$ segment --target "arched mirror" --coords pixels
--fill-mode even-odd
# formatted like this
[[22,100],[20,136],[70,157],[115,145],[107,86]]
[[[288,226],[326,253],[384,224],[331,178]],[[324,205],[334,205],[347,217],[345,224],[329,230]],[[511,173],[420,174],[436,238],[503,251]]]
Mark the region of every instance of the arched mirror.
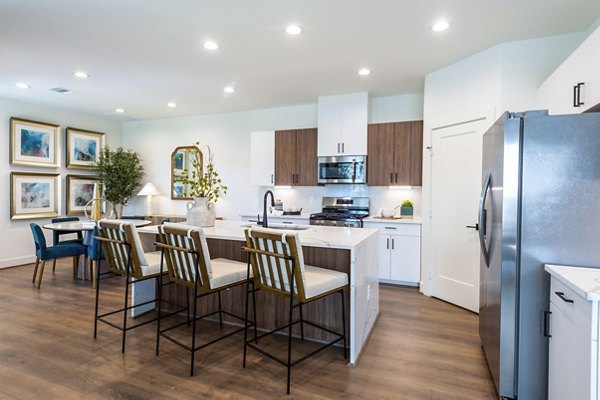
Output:
[[[182,182],[182,179],[186,177],[190,179],[192,178],[192,173],[195,169],[194,162],[196,159],[201,167],[203,164],[203,158],[201,150],[195,146],[181,146],[175,148],[171,155],[171,199],[176,200],[188,200],[192,199],[190,192],[190,187]],[[198,173],[202,174],[202,170]]]

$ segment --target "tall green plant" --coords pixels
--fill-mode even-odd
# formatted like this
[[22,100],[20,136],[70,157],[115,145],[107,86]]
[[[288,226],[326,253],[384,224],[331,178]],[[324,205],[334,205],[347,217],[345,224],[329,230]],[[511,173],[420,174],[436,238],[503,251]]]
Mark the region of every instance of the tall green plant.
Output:
[[[176,179],[178,181],[190,186],[190,195],[193,197],[206,197],[209,201],[216,202],[222,194],[227,194],[227,186],[224,185],[218,173],[215,169],[213,161],[214,156],[209,146],[207,146],[208,152],[208,156],[206,166],[206,171],[203,171],[203,164],[196,158],[192,158],[192,163],[191,176],[186,169],[183,176]],[[200,143],[196,141],[195,145],[199,147]]]
[[129,199],[136,195],[142,183],[144,172],[140,157],[138,153],[120,147],[115,150],[111,150],[107,145],[101,151],[96,165],[98,168],[98,173],[103,185],[104,191],[104,198],[114,204],[123,206],[127,203]]

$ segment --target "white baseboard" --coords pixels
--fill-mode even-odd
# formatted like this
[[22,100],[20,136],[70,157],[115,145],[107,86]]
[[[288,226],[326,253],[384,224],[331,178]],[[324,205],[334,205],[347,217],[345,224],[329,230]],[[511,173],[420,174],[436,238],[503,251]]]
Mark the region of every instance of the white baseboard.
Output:
[[32,256],[28,256],[8,259],[0,259],[0,269],[12,267],[27,264],[34,263],[36,258],[33,254]]

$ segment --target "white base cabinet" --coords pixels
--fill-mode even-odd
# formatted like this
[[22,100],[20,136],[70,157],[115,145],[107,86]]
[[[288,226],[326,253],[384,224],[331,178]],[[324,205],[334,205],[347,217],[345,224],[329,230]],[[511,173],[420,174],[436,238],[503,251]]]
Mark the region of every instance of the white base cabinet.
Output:
[[415,286],[419,286],[421,269],[420,262],[421,240],[421,228],[419,224],[412,224],[392,223],[388,224],[365,222],[365,228],[379,229],[379,282]]
[[[579,400],[598,399],[598,385],[599,381],[598,372],[598,300],[592,301],[586,299],[576,290],[558,279],[553,274],[551,280],[550,305],[550,323],[548,385],[548,400]],[[580,269],[571,267],[573,270]]]

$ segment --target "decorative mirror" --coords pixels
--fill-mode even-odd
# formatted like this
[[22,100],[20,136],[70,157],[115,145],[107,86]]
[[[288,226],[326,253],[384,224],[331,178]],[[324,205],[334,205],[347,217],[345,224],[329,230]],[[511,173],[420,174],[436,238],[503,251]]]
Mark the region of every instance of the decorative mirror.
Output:
[[175,148],[171,155],[171,199],[176,200],[191,200],[190,189],[189,185],[183,184],[180,179],[184,177],[192,178],[192,172],[194,168],[194,160],[198,160],[200,165],[203,165],[203,156],[201,150],[195,146],[181,146]]

